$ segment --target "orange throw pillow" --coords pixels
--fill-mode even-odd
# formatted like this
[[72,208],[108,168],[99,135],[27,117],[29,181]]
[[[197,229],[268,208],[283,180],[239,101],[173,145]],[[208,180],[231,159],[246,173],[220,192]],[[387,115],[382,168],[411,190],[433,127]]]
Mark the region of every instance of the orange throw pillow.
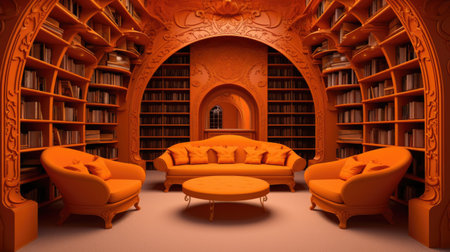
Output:
[[369,161],[366,165],[362,173],[363,174],[369,173],[371,172],[375,172],[389,167],[386,165],[380,164],[373,161]]
[[207,153],[210,148],[211,147],[203,146],[196,147],[192,146],[186,146],[187,151],[188,151],[190,162],[190,164],[204,164],[208,163],[208,155]]
[[262,159],[264,154],[267,153],[267,150],[263,149],[258,149],[255,147],[248,147],[244,148],[244,150],[246,153],[246,158],[244,162],[244,163],[249,164],[261,164]]
[[341,169],[339,176],[342,180],[347,180],[353,176],[354,176],[361,173],[365,166],[365,163],[361,162],[356,160],[355,157],[349,157],[345,162],[343,167]]
[[215,146],[210,149],[214,150],[217,153],[218,161],[219,164],[231,163],[235,163],[235,152],[237,149],[237,147],[235,146]]
[[175,165],[189,164],[189,158],[188,153],[185,147],[171,147],[167,149],[171,155]]
[[94,161],[84,164],[88,169],[90,173],[99,177],[104,180],[107,180],[111,178],[112,176],[110,171],[107,167],[105,163],[101,157],[96,157]]
[[287,156],[287,154],[292,150],[284,148],[286,149],[284,149],[271,147],[268,147],[267,150],[268,154],[267,155],[267,159],[265,163],[268,164],[276,165],[280,165],[284,166]]
[[89,172],[87,168],[84,164],[80,163],[76,163],[78,164],[74,164],[66,166],[64,168],[72,171],[79,172],[83,174],[89,174]]

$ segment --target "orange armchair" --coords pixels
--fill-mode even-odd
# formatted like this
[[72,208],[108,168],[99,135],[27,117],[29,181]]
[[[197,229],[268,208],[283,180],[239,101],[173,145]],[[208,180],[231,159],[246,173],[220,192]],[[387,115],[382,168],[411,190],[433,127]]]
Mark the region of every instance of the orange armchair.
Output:
[[355,215],[359,215],[382,214],[392,224],[392,213],[388,205],[390,197],[408,168],[412,160],[412,157],[409,151],[401,147],[388,147],[365,152],[355,156],[357,160],[366,163],[373,161],[388,167],[378,171],[357,174],[345,181],[339,178],[340,171],[346,161],[350,157],[336,161],[312,165],[305,172],[304,177],[311,193],[311,210],[318,206],[325,211],[336,214],[340,222],[339,227],[346,228],[348,218]]
[[72,149],[60,147],[50,147],[43,152],[41,156],[41,162],[45,169],[51,180],[56,186],[60,190],[64,204],[64,208],[60,211],[60,219],[58,223],[61,224],[68,218],[70,214],[95,215],[102,217],[105,222],[105,228],[112,228],[112,219],[117,213],[125,211],[133,205],[139,211],[139,193],[145,178],[145,172],[140,166],[104,159],[104,161],[111,173],[112,177],[105,181],[97,176],[90,174],[85,174],[63,168],[76,162],[87,163],[93,160],[94,156],[90,154]]

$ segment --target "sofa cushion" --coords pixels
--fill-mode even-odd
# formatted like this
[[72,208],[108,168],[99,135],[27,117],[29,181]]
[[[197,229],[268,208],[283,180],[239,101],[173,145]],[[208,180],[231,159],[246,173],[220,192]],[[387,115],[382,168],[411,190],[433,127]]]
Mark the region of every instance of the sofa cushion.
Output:
[[142,183],[140,180],[118,179],[110,179],[106,181],[105,182],[108,187],[110,191],[110,197],[108,201],[110,203],[114,203],[120,201],[129,197],[133,195],[134,194],[138,193],[141,187]]
[[196,147],[187,145],[186,148],[188,152],[190,161],[190,164],[207,164],[208,162],[208,155],[207,153],[210,148],[211,147],[205,146],[200,146]]
[[64,167],[65,169],[73,171],[82,173],[83,174],[89,174],[88,168],[82,163],[79,162],[76,164],[69,165]]
[[386,165],[377,163],[373,161],[369,161],[366,165],[362,173],[363,174],[365,174],[378,171],[384,169],[389,167]]
[[233,175],[256,176],[293,176],[292,168],[285,166],[281,166],[262,164],[246,164],[242,163],[228,164],[223,164],[209,163],[211,164],[187,165],[173,166],[168,169],[167,175],[172,176],[194,176],[217,175]]
[[261,164],[262,159],[264,154],[267,153],[267,150],[263,149],[259,149],[256,147],[246,147],[244,149],[247,155],[245,160],[244,163],[249,164]]
[[103,160],[103,158],[96,156],[94,161],[83,164],[86,166],[90,173],[99,177],[104,180],[107,180],[111,178],[112,176],[111,172],[110,171]]
[[340,178],[343,180],[347,180],[353,176],[354,176],[361,173],[364,168],[366,164],[362,162],[358,161],[352,156],[352,157],[347,158],[339,174],[339,178]]
[[185,147],[181,146],[179,147],[172,147],[168,148],[168,150],[171,155],[175,165],[189,164],[189,158],[188,153]]
[[216,161],[220,164],[233,163],[235,163],[235,152],[237,148],[236,146],[215,146],[210,148],[215,151],[217,153],[218,161]]
[[287,156],[288,152],[292,151],[291,150],[286,148],[284,149],[271,147],[267,147],[267,158],[265,162],[266,164],[279,165],[285,165],[285,163]]
[[341,194],[342,188],[345,183],[345,181],[340,179],[321,179],[319,180],[311,180],[309,183],[309,188],[311,192],[321,197],[334,202],[337,203],[344,203],[342,199]]

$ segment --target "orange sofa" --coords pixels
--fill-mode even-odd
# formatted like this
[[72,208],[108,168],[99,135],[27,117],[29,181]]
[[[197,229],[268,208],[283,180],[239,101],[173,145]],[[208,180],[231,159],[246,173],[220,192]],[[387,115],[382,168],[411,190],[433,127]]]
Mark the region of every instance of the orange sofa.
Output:
[[[388,147],[365,152],[360,154],[336,161],[311,165],[305,172],[304,177],[311,193],[311,210],[318,206],[325,211],[336,214],[340,222],[339,227],[346,228],[348,218],[355,215],[359,215],[382,214],[390,222],[392,222],[392,213],[389,207],[389,200],[396,187],[408,168],[412,160],[412,156],[407,149],[400,147]],[[364,172],[364,170],[359,174],[352,176],[345,181],[340,178],[342,175],[341,170],[349,158],[353,158],[363,164],[373,163],[383,167],[378,170]],[[365,169],[369,169],[367,164]]]
[[302,158],[293,151],[289,151],[284,165],[274,165],[264,164],[264,157],[262,164],[248,164],[244,163],[246,156],[245,147],[255,147],[263,148],[267,146],[278,148],[285,148],[289,149],[288,147],[280,144],[253,140],[242,136],[232,135],[221,135],[204,140],[181,143],[175,145],[171,147],[196,146],[206,146],[210,147],[217,146],[236,146],[235,159],[235,163],[227,164],[218,164],[216,152],[212,150],[208,150],[208,164],[193,164],[175,165],[173,160],[171,154],[167,151],[154,160],[154,167],[158,170],[166,173],[165,190],[166,193],[173,184],[180,184],[189,179],[202,176],[221,175],[233,175],[250,176],[266,180],[269,184],[284,184],[288,185],[291,191],[294,192],[295,181],[294,180],[294,172],[303,170],[306,165],[306,160]]
[[51,147],[42,152],[41,161],[45,169],[51,180],[56,186],[60,190],[64,204],[64,207],[60,213],[60,217],[59,224],[62,224],[70,214],[95,215],[102,217],[105,222],[105,228],[111,228],[113,218],[117,213],[127,211],[133,204],[138,211],[139,209],[139,193],[146,176],[144,170],[139,166],[131,164],[114,161],[107,159],[102,159],[106,165],[111,174],[111,178],[106,181],[95,175],[82,173],[64,168],[79,162],[85,164],[93,161],[94,155],[72,149],[60,147]]

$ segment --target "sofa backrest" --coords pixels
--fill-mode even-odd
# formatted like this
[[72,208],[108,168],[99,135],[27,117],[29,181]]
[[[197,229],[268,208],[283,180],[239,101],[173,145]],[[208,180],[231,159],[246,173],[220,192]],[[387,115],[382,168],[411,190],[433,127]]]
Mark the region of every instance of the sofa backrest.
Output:
[[[263,148],[267,146],[270,146],[278,148],[290,148],[284,145],[280,144],[261,141],[250,139],[242,136],[234,135],[220,135],[203,140],[181,143],[174,145],[174,147],[179,146],[191,145],[192,146],[206,146],[210,147],[217,146],[236,146],[238,147],[235,153],[236,163],[244,163],[246,156],[245,147],[251,147],[256,146],[260,148]],[[217,163],[217,155],[212,149],[208,151],[208,155],[209,163]]]

